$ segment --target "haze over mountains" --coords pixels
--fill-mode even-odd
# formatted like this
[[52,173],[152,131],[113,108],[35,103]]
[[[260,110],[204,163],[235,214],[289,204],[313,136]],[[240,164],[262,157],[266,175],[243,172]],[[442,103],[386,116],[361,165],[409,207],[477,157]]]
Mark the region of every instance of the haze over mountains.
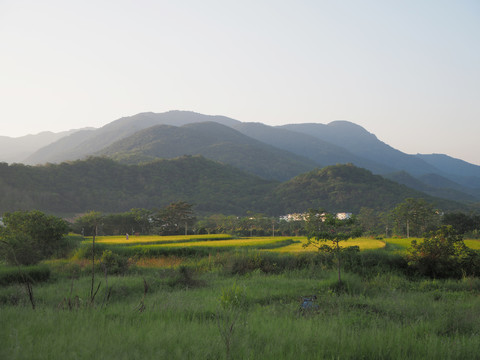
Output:
[[[26,148],[21,146],[20,138],[0,138],[0,161],[17,162],[34,165],[83,159],[91,155],[108,157],[127,164],[140,164],[160,158],[169,159],[184,155],[201,155],[206,158],[224,163],[267,180],[284,181],[311,170],[329,165],[350,163],[433,196],[468,202],[478,202],[480,198],[480,167],[445,155],[409,155],[397,150],[386,144],[360,126],[347,121],[335,121],[328,124],[293,124],[281,126],[269,126],[259,123],[245,123],[222,116],[211,116],[185,111],[172,111],[164,113],[143,113],[119,119],[97,129],[85,129],[40,139],[42,134],[31,136],[33,140],[38,136],[40,146]],[[17,160],[20,153],[24,156],[22,161]],[[3,147],[8,143],[8,152]]]

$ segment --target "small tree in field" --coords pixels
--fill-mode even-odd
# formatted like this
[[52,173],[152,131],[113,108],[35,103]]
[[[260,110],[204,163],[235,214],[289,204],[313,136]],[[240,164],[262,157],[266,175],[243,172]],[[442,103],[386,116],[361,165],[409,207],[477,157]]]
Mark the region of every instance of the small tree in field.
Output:
[[326,213],[322,210],[317,210],[311,209],[307,215],[306,226],[308,232],[307,236],[308,240],[304,247],[313,246],[318,247],[319,251],[332,252],[336,255],[338,267],[338,282],[341,283],[341,252],[344,250],[339,246],[340,241],[347,241],[348,239],[361,236],[361,230],[355,226],[355,218],[351,217],[346,219],[338,219],[335,214]]

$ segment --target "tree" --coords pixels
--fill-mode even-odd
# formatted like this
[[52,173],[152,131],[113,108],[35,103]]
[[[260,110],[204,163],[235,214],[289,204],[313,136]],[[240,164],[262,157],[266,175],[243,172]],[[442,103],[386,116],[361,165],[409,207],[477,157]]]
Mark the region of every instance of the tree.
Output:
[[442,218],[442,225],[451,225],[459,234],[463,234],[471,232],[478,229],[479,227],[478,215],[469,215],[462,212],[453,212],[445,214]]
[[192,226],[195,221],[194,213],[192,209],[193,205],[181,201],[179,202],[175,202],[160,210],[156,214],[157,232],[162,235],[175,235],[185,233],[187,233],[189,227]]
[[130,212],[133,216],[136,224],[136,231],[137,231],[143,234],[149,234],[151,230],[152,226],[152,211],[145,209],[135,208],[130,210]]
[[66,236],[69,229],[68,225],[63,219],[53,216],[44,214],[36,209],[31,211],[18,211],[11,213],[4,213],[3,220],[5,226],[1,231],[0,235],[3,244],[2,253],[8,262],[13,264],[28,265],[35,264],[58,253],[62,249],[66,246],[65,234]]
[[379,225],[381,222],[379,217],[375,210],[367,207],[362,207],[358,215],[357,220],[359,225],[362,229],[364,233],[371,235],[377,235],[385,229],[379,229]]
[[[340,247],[340,241],[347,241],[348,239],[361,236],[361,230],[357,227],[355,227],[355,218],[351,217],[346,219],[338,219],[336,215],[328,213],[322,210],[318,210],[310,209],[307,216],[306,225],[308,233],[307,237],[308,241],[304,246],[315,246],[321,251],[332,252],[336,255],[338,267],[338,282],[341,283],[341,253],[344,249]],[[331,241],[331,245],[326,244]]]
[[459,277],[465,274],[472,274],[477,266],[475,264],[479,261],[477,253],[467,247],[463,241],[463,237],[456,232],[452,226],[441,226],[438,230],[430,232],[428,236],[420,243],[415,240],[412,241],[411,246],[408,251],[408,264],[415,269],[422,275],[426,275],[434,278],[441,277]]
[[420,236],[429,230],[431,230],[436,227],[439,219],[438,213],[433,209],[432,205],[428,203],[423,199],[406,198],[405,201],[399,204],[392,210],[392,214],[395,221],[395,225],[398,232],[405,234],[407,238],[411,236]]

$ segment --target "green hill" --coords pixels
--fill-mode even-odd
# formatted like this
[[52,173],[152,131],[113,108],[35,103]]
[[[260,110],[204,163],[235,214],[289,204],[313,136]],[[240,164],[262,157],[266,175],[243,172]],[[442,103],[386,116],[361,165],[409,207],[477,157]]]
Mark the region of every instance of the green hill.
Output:
[[160,160],[144,165],[125,165],[106,158],[95,158],[56,165],[32,166],[0,164],[0,213],[23,209],[37,209],[60,214],[85,212],[93,209],[106,212],[122,212],[136,207],[145,208],[159,208],[175,201],[187,201],[194,204],[198,212],[242,213],[249,209],[263,206],[263,196],[271,191],[278,183],[264,180],[231,167],[214,162],[201,157],[186,157],[170,160]]
[[344,165],[329,166],[300,175],[278,186],[272,194],[272,200],[276,201],[275,211],[279,213],[304,211],[309,208],[323,208],[329,211],[357,213],[363,207],[372,208],[378,210],[386,210],[391,209],[406,198],[423,198],[441,209],[465,209],[465,205],[450,201],[432,197],[424,193],[414,190],[378,175],[373,175],[370,171],[348,164]]
[[274,215],[305,211],[311,208],[324,208],[329,211],[358,212],[362,206],[378,210],[388,210],[408,197],[423,198],[442,210],[468,210],[467,205],[431,197],[352,165],[337,165],[311,171],[283,183],[259,178],[232,167],[197,156],[185,156],[170,160],[157,160],[151,163],[136,165],[122,164],[106,158],[95,158],[56,165],[34,166],[0,164],[0,214],[7,211],[36,209],[57,214],[81,213],[90,210],[106,212],[120,212],[135,208],[160,208],[176,201],[184,201],[194,204],[196,211],[201,214],[214,213],[243,215],[249,210]]
[[104,155],[124,163],[136,163],[150,161],[157,158],[165,158],[169,159],[185,155],[201,155],[209,159],[224,163],[266,179],[278,180],[283,181],[310,170],[318,166],[315,162],[306,158],[272,146],[251,138],[227,126],[213,122],[187,124],[179,127],[164,125],[154,126],[136,133],[109,146],[97,154]]

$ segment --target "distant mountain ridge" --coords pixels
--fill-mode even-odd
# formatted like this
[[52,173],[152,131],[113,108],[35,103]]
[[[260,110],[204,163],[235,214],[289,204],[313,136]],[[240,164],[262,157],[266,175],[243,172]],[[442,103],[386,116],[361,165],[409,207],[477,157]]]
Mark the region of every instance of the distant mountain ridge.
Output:
[[21,163],[31,154],[50,144],[81,130],[70,130],[57,133],[47,131],[34,135],[29,135],[18,137],[14,137],[0,136],[0,161],[11,163]]
[[148,128],[155,125],[166,125],[181,126],[190,123],[199,122],[214,121],[223,124],[228,124],[230,125],[238,121],[226,117],[205,115],[192,112],[174,111],[159,114],[148,112],[121,118],[91,132],[84,132],[69,140],[57,142],[50,144],[47,151],[42,151],[43,149],[26,159],[26,164],[41,164],[49,162],[56,163],[69,160],[76,160],[84,158],[95,153],[119,140],[131,135],[138,131]]
[[[409,155],[395,149],[381,141],[377,137],[360,126],[347,121],[334,121],[328,124],[292,124],[280,126],[269,126],[259,123],[244,123],[227,117],[205,115],[187,111],[171,111],[163,113],[142,113],[116,120],[98,129],[80,131],[61,138],[36,151],[25,159],[25,163],[32,164],[56,163],[80,159],[107,151],[109,156],[123,161],[142,162],[165,156],[165,152],[151,153],[154,140],[150,139],[150,145],[140,146],[136,145],[135,150],[123,148],[116,154],[107,148],[118,142],[128,143],[130,137],[138,137],[137,133],[159,125],[167,125],[178,127],[190,124],[213,122],[229,127],[244,135],[243,143],[230,144],[230,148],[218,141],[213,141],[201,150],[185,146],[184,154],[178,149],[170,155],[193,155],[201,152],[205,156],[237,166],[245,159],[248,151],[255,153],[251,143],[252,139],[270,147],[268,153],[274,154],[272,147],[285,152],[276,154],[276,159],[269,163],[269,168],[275,168],[275,164],[280,164],[278,157],[283,157],[289,165],[279,166],[272,172],[266,168],[261,172],[263,158],[261,154],[266,148],[258,145],[256,155],[250,155],[250,169],[240,168],[266,178],[284,180],[307,170],[306,165],[311,169],[314,164],[319,167],[330,165],[350,163],[369,170],[376,174],[388,176],[392,179],[400,172],[405,171],[421,183],[418,187],[426,186],[434,193],[449,199],[455,196],[470,202],[480,201],[480,167],[445,155]],[[200,138],[204,136],[199,132],[195,136]]]

